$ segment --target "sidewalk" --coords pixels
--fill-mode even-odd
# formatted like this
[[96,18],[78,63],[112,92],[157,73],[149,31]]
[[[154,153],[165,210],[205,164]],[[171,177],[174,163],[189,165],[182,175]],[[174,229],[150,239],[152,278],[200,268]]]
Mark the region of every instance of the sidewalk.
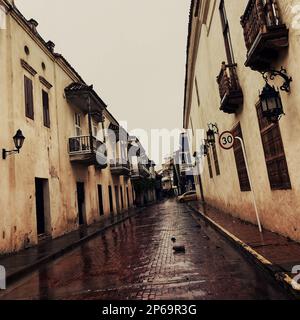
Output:
[[71,250],[82,243],[88,240],[109,228],[135,215],[140,212],[143,208],[133,208],[126,212],[115,216],[112,218],[114,219],[108,218],[100,222],[86,227],[82,227],[61,237],[51,240],[47,240],[36,246],[30,248],[10,255],[0,256],[0,264],[6,268],[7,284],[8,285],[17,280],[21,277],[30,272],[42,264],[54,259]]
[[253,260],[258,266],[263,268],[267,272],[294,295],[300,298],[300,288],[292,288],[292,279],[297,275],[292,273],[293,267],[300,266],[300,244],[270,231],[264,230],[262,234],[258,231],[258,227],[250,223],[241,220],[212,207],[208,205],[204,205],[198,202],[192,202],[187,205],[192,209],[198,213],[193,217],[198,218],[199,214],[213,227],[223,234],[229,240],[237,246],[245,254]]

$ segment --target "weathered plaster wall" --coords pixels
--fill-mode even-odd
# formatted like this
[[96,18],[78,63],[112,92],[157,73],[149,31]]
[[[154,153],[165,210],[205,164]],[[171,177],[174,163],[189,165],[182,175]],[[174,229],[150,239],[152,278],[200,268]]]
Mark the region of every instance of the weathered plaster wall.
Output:
[[[241,123],[255,194],[262,222],[264,227],[300,241],[300,187],[299,164],[300,144],[299,140],[300,94],[299,90],[300,84],[299,68],[300,62],[300,51],[299,30],[291,29],[292,17],[288,7],[294,1],[277,1],[281,10],[283,20],[290,28],[290,42],[289,49],[283,52],[275,67],[279,69],[281,65],[287,68],[289,74],[293,77],[292,90],[290,94],[281,93],[286,114],[280,121],[280,127],[292,186],[292,190],[272,191],[269,183],[255,106],[258,100],[259,91],[263,88],[264,82],[261,75],[244,66],[246,52],[240,18],[246,7],[247,1],[226,0],[225,5],[229,22],[234,54],[240,83],[244,93],[244,106],[236,115],[225,114],[219,110],[220,101],[216,77],[219,73],[222,61],[226,61],[225,50],[218,7],[220,1],[216,1],[215,9],[210,11],[212,15],[202,27],[195,69],[195,75],[198,81],[201,104],[199,109],[194,86],[190,114],[195,127],[206,129],[209,122],[218,124],[220,132],[232,129],[237,122]],[[217,149],[220,165],[221,175],[217,177],[213,163],[214,178],[210,180],[206,159],[203,180],[205,197],[207,201],[225,211],[252,222],[256,222],[254,209],[250,193],[240,191],[233,151],[224,151],[217,144]],[[214,1],[210,1],[210,6],[214,5]]]
[[[47,220],[48,232],[55,238],[78,228],[78,212],[76,182],[85,182],[85,219],[87,224],[91,224],[100,220],[97,185],[102,184],[105,218],[110,215],[108,189],[108,185],[112,185],[114,204],[116,209],[114,186],[123,187],[124,209],[128,208],[126,189],[128,185],[130,200],[129,206],[133,206],[133,198],[131,181],[122,177],[112,177],[109,166],[104,170],[97,170],[93,167],[71,164],[68,152],[68,139],[75,135],[74,116],[75,112],[80,112],[74,106],[70,106],[65,99],[64,90],[69,84],[80,79],[60,61],[55,59],[52,54],[45,49],[20,21],[7,14],[7,30],[0,30],[0,147],[10,149],[14,148],[12,138],[17,129],[21,129],[26,138],[23,148],[19,154],[0,161],[0,254],[15,251],[38,242],[37,231],[35,189],[35,178],[48,179],[49,204],[50,214]],[[34,92],[34,121],[25,117],[24,90],[24,74],[33,80]],[[42,88],[49,93],[51,129],[46,128],[43,123]],[[24,59],[38,73],[34,76],[21,66],[20,59]],[[82,115],[82,135],[88,134],[88,121],[87,116]],[[49,90],[39,81],[39,76],[43,76],[53,87]],[[110,115],[107,111],[105,124],[106,128],[112,120]],[[30,54],[26,55],[24,48],[25,44],[29,48]],[[42,61],[47,69],[42,69]]]

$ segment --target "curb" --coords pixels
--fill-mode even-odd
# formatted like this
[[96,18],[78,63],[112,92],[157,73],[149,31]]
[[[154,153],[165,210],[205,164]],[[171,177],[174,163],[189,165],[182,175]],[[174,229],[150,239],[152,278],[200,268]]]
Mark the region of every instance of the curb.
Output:
[[96,231],[70,244],[65,247],[38,260],[32,264],[28,265],[22,269],[19,270],[7,276],[6,281],[8,287],[18,280],[37,269],[37,268],[43,264],[54,260],[60,257],[66,253],[74,249],[79,246],[83,243],[87,241],[104,232],[110,228],[115,226],[122,222],[123,222],[133,217],[142,211],[142,208],[136,210],[136,212],[127,216]]
[[[284,289],[296,299],[300,299],[300,288],[293,288],[293,279],[285,272],[279,266],[275,265],[270,261],[257,252],[252,248],[213,220],[189,204],[187,205],[190,209],[198,214],[204,220],[225,238],[245,255],[261,269],[269,275],[274,280]],[[199,216],[192,214],[192,215],[195,220],[199,220]]]

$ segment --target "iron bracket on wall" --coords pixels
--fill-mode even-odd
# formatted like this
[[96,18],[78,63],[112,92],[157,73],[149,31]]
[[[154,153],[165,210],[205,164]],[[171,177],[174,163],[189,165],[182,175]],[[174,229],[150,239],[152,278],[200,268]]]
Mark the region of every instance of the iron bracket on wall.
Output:
[[287,74],[287,70],[285,68],[281,67],[281,68],[279,71],[274,69],[271,69],[267,71],[262,71],[261,73],[263,77],[267,84],[270,81],[268,80],[273,80],[276,78],[274,77],[280,76],[284,81],[284,82],[280,88],[280,90],[284,91],[289,93],[291,89],[290,87],[290,83],[293,81],[292,77],[291,77]]

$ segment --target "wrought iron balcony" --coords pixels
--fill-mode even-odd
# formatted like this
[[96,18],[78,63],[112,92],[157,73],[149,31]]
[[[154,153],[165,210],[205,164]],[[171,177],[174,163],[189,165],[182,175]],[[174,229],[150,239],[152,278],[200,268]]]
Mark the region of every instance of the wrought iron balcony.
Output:
[[150,172],[146,165],[139,163],[137,167],[133,168],[131,171],[131,179],[133,180],[137,180],[150,177]]
[[219,87],[219,91],[221,100],[221,104],[220,108],[223,112],[231,114],[235,113],[239,107],[239,106],[243,104],[243,93],[239,83],[236,69],[237,65],[236,64],[226,65],[224,61],[222,64],[221,70],[217,78],[217,80]]
[[142,176],[143,177],[145,178],[150,177],[150,172],[146,165],[142,164],[139,164],[139,170]]
[[241,18],[241,22],[244,32],[245,43],[248,51],[247,56],[246,66],[250,67],[254,70],[265,71],[269,69],[271,63],[278,55],[279,50],[288,46],[288,30],[285,24],[282,23],[276,0],[249,0],[249,1],[243,16]]
[[122,159],[118,159],[116,160],[112,160],[110,164],[110,168],[112,175],[121,176],[129,176],[130,174],[130,166],[128,161]]
[[94,165],[98,168],[102,169],[107,167],[107,163],[106,155],[100,152],[99,148],[104,144],[100,141],[94,137],[86,136],[78,136],[69,138],[69,151],[70,161],[74,163],[80,163],[89,166]]

